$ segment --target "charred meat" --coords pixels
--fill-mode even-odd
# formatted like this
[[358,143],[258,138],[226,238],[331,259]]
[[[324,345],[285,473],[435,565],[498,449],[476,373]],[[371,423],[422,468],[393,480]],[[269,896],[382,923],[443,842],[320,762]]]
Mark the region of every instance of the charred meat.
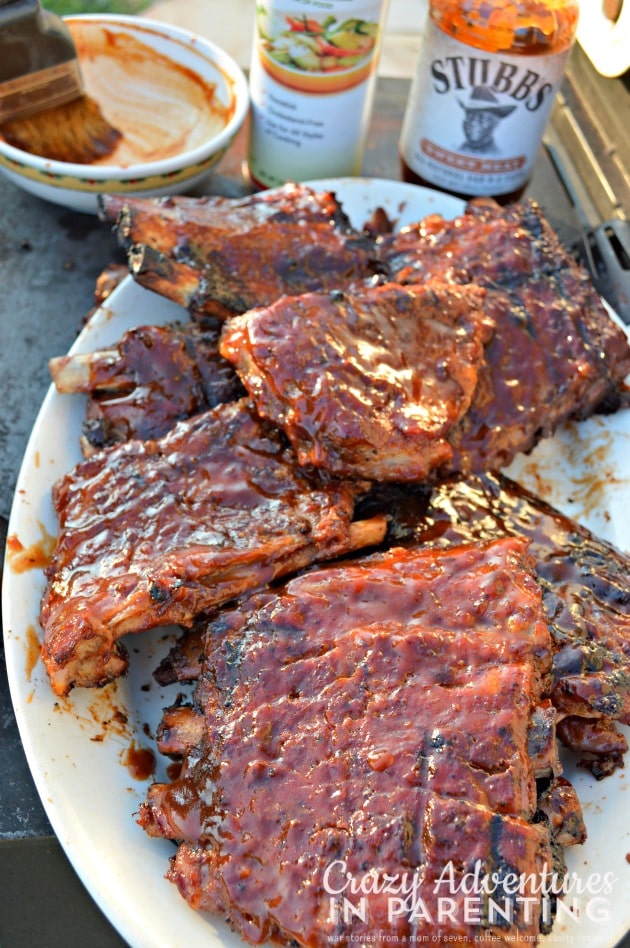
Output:
[[363,517],[378,509],[387,509],[391,517],[389,542],[444,546],[481,542],[506,535],[528,539],[554,644],[552,681],[549,693],[559,715],[558,734],[570,748],[585,753],[600,776],[620,765],[628,744],[615,727],[615,722],[630,724],[630,559],[618,550],[503,475],[487,474],[445,481],[428,490],[375,493],[362,510]]
[[492,201],[471,202],[463,215],[449,222],[436,214],[397,233],[380,238],[382,264],[391,270],[391,278],[403,283],[422,284],[435,277],[464,285],[472,283],[486,288],[486,311],[497,327],[488,348],[472,405],[451,439],[455,456],[443,473],[497,470],[508,465],[517,453],[526,452],[568,418],[582,419],[597,411],[613,411],[629,399],[623,381],[630,371],[630,347],[624,331],[611,319],[586,274],[561,245],[539,209],[533,202],[501,208]]
[[56,693],[65,694],[74,685],[100,685],[124,672],[127,662],[119,636],[173,622],[188,626],[206,608],[316,561],[381,541],[386,523],[381,515],[368,524],[352,523],[356,488],[302,472],[277,431],[264,427],[247,402],[234,402],[181,423],[159,441],[133,441],[97,452],[56,483],[53,499],[59,522],[58,539],[47,574],[47,585],[40,610],[44,636],[42,655]]
[[379,269],[373,241],[354,229],[332,192],[316,192],[304,185],[290,184],[275,190],[241,198],[204,197],[200,198],[176,197],[152,199],[106,196],[101,199],[101,217],[116,225],[121,245],[128,250],[131,272],[138,282],[186,307],[195,316],[214,315],[224,318],[260,305],[268,305],[283,295],[295,295],[317,289],[331,289],[370,277]]
[[218,352],[220,324],[207,321],[203,326],[193,323],[138,327],[126,332],[115,346],[97,352],[59,357],[50,360],[50,371],[57,390],[62,393],[87,393],[88,399],[81,443],[85,457],[102,447],[134,438],[155,439],[165,434],[179,421],[244,396],[245,392],[233,368]]
[[[401,549],[310,571],[276,589],[245,597],[206,625],[203,668],[192,707],[167,711],[160,739],[162,751],[183,756],[183,769],[174,783],[153,785],[139,818],[147,833],[175,840],[180,844],[167,875],[193,907],[224,915],[247,940],[316,946],[347,938],[432,935],[437,929],[470,942],[485,928],[513,944],[531,943],[545,926],[545,908],[538,903],[528,915],[513,904],[509,920],[499,920],[487,904],[476,925],[465,919],[459,891],[451,917],[440,924],[437,883],[446,866],[453,867],[453,886],[478,863],[501,879],[508,872],[539,879],[551,868],[556,829],[568,843],[583,837],[579,807],[566,786],[559,792],[553,710],[541,699],[550,669],[551,641],[524,541],[508,538],[490,543],[442,550]],[[397,879],[403,872],[419,880],[415,896],[393,913],[384,893],[366,898],[363,917],[343,913],[337,884],[346,871],[357,880],[372,870]],[[538,806],[537,779],[547,780],[546,814]]]
[[407,481],[422,480],[453,456],[448,437],[466,413],[474,394],[486,343],[494,327],[483,313],[483,292],[474,287],[457,287],[432,280],[421,287],[403,287],[392,284],[282,298],[269,307],[256,309],[229,321],[222,334],[220,352],[235,365],[260,414],[281,426],[295,447],[300,463],[314,465],[346,477]]

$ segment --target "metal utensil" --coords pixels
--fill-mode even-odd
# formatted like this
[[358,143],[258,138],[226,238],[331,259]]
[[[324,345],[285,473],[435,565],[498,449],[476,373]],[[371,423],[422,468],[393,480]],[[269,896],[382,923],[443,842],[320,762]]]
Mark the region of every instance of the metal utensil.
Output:
[[584,233],[581,245],[578,249],[578,257],[588,270],[596,288],[624,321],[630,325],[630,221],[623,219],[611,219]]
[[[545,147],[560,180],[572,205],[581,234],[580,238],[571,249],[577,258],[587,269],[598,292],[613,308],[624,322],[630,324],[630,224],[620,206],[613,211],[620,215],[602,221],[592,200],[586,182],[581,179],[569,151],[554,128],[550,125],[545,138]],[[600,186],[610,191],[608,183],[601,177]],[[597,165],[594,160],[590,166],[594,174]]]

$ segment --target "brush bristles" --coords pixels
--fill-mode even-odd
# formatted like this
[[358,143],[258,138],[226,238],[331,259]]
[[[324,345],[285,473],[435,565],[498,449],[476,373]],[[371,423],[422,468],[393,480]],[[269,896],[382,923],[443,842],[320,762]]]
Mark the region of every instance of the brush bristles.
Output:
[[83,95],[73,101],[62,105],[44,110],[32,116],[13,120],[2,125],[0,130],[7,143],[29,153],[53,160],[82,164],[89,164],[112,153],[122,134],[108,122],[97,103],[87,95]]

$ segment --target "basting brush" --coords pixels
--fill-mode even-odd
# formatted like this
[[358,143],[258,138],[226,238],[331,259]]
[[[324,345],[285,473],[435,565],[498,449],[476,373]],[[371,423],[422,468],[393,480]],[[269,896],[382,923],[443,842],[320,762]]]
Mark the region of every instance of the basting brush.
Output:
[[0,132],[8,143],[30,153],[55,160],[85,164],[110,154],[122,135],[105,118],[96,102],[86,94],[74,42],[67,25],[60,17],[42,9],[38,0],[0,0]]

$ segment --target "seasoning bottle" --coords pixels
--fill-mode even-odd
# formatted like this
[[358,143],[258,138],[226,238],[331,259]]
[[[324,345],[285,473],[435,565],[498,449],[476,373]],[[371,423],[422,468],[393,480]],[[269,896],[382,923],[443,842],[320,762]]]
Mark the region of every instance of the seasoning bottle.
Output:
[[372,106],[387,0],[268,0],[256,4],[255,34],[250,75],[251,114],[248,153],[249,175],[255,187],[275,187],[287,182],[359,174]]
[[556,93],[559,87],[576,34],[578,17],[578,0],[429,0],[429,13],[399,141],[403,180],[439,188],[462,197],[491,196],[503,204],[520,198],[529,180]]

